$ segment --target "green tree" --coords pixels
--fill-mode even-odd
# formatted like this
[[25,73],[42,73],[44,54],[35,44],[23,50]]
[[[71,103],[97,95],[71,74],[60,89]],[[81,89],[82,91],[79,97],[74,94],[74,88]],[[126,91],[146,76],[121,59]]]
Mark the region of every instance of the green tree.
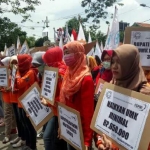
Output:
[[35,42],[35,47],[39,47],[43,46],[43,44],[47,39],[47,37],[42,37],[44,38],[38,38]]
[[0,50],[3,50],[4,48],[5,42],[7,45],[7,47],[9,47],[13,44],[17,45],[16,44],[18,35],[20,38],[21,43],[23,43],[25,41],[27,33],[21,30],[22,29],[18,27],[18,25],[10,21],[11,20],[6,17],[3,18],[0,18]]
[[[20,14],[23,18],[22,22],[23,21],[27,21],[25,20],[29,19],[30,15],[29,12],[31,11],[35,11],[35,6],[39,5],[40,3],[40,1],[38,0],[1,0],[0,3],[0,11],[1,15],[3,13],[14,13],[15,15]],[[9,9],[3,8],[5,7],[4,5],[9,6]],[[2,7],[3,4],[4,7]]]
[[[107,18],[109,15],[108,11],[107,13],[107,8],[113,6],[113,4],[114,4],[120,0],[82,0],[81,5],[81,6],[85,8],[85,13],[87,14],[86,17],[87,20],[92,19],[93,26],[92,27],[96,29],[98,28],[97,25],[100,24],[100,20],[103,19],[107,19]],[[117,3],[117,4],[122,6],[124,4],[120,3]],[[106,21],[107,24],[110,22]],[[112,13],[111,16],[109,17],[112,17]]]
[[35,37],[27,37],[26,40],[28,44],[29,48],[30,48],[35,46],[35,41],[36,41]]

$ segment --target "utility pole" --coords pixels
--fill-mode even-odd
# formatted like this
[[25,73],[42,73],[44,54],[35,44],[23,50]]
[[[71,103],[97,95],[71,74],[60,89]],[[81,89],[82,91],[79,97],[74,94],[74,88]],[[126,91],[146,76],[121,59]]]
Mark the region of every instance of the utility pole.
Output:
[[[44,22],[44,27],[45,29],[45,25],[47,29],[49,27],[48,23],[49,23],[48,17],[46,15],[46,20],[45,21],[41,20]],[[47,33],[47,41],[48,39],[48,31]]]

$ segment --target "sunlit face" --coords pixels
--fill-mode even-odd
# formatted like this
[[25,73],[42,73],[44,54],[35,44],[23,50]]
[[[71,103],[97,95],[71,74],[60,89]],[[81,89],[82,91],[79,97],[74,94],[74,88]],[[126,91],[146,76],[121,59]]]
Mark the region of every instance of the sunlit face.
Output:
[[113,78],[116,79],[121,79],[122,75],[122,72],[120,63],[119,59],[117,55],[114,55],[112,58],[111,69],[113,74]]

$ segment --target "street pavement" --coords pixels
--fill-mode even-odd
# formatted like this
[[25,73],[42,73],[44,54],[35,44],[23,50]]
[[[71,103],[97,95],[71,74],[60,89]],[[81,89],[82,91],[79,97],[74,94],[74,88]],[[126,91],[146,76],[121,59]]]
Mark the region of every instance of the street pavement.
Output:
[[[4,127],[0,127],[0,150],[17,150],[20,148],[12,148],[12,147],[9,143],[7,144],[3,144],[2,141],[4,137],[5,136],[1,133],[4,131]],[[39,139],[37,139],[37,150],[44,150],[44,148],[43,139],[41,138]],[[12,135],[11,138],[13,139],[18,135]]]
[[[4,131],[4,127],[0,127],[0,150],[19,150],[19,148],[12,148],[12,147],[9,143],[5,144],[2,143],[2,139],[3,141],[4,135],[1,133]],[[41,138],[37,138],[37,150],[44,150],[44,148],[43,139]],[[16,135],[12,135],[11,138],[13,139],[18,135],[14,134]],[[94,146],[93,150],[97,150]]]

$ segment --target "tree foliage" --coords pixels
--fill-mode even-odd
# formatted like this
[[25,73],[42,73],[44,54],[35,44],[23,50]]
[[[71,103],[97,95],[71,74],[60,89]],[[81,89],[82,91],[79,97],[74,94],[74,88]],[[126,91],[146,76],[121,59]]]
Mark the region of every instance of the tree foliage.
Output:
[[[22,19],[23,22],[27,20],[27,18],[28,20],[30,16],[29,12],[31,11],[35,11],[35,6],[39,5],[40,3],[40,1],[38,0],[0,0],[0,13],[10,12],[16,15],[19,14],[23,17],[23,21]],[[3,6],[10,6],[10,9],[7,9]]]
[[47,37],[42,37],[44,38],[40,38],[35,41],[35,47],[39,47],[43,46],[43,44],[47,39]]
[[[97,29],[98,24],[100,24],[100,20],[103,19],[107,19],[108,15],[109,15],[107,11],[107,8],[113,6],[113,4],[114,4],[119,0],[82,0],[81,5],[81,6],[85,8],[85,13],[87,14],[86,17],[87,20],[92,19],[93,27],[93,28]],[[117,3],[117,4],[122,6],[124,4],[120,3]],[[110,22],[106,21],[107,24]],[[112,17],[112,13],[111,16],[109,17]]]

